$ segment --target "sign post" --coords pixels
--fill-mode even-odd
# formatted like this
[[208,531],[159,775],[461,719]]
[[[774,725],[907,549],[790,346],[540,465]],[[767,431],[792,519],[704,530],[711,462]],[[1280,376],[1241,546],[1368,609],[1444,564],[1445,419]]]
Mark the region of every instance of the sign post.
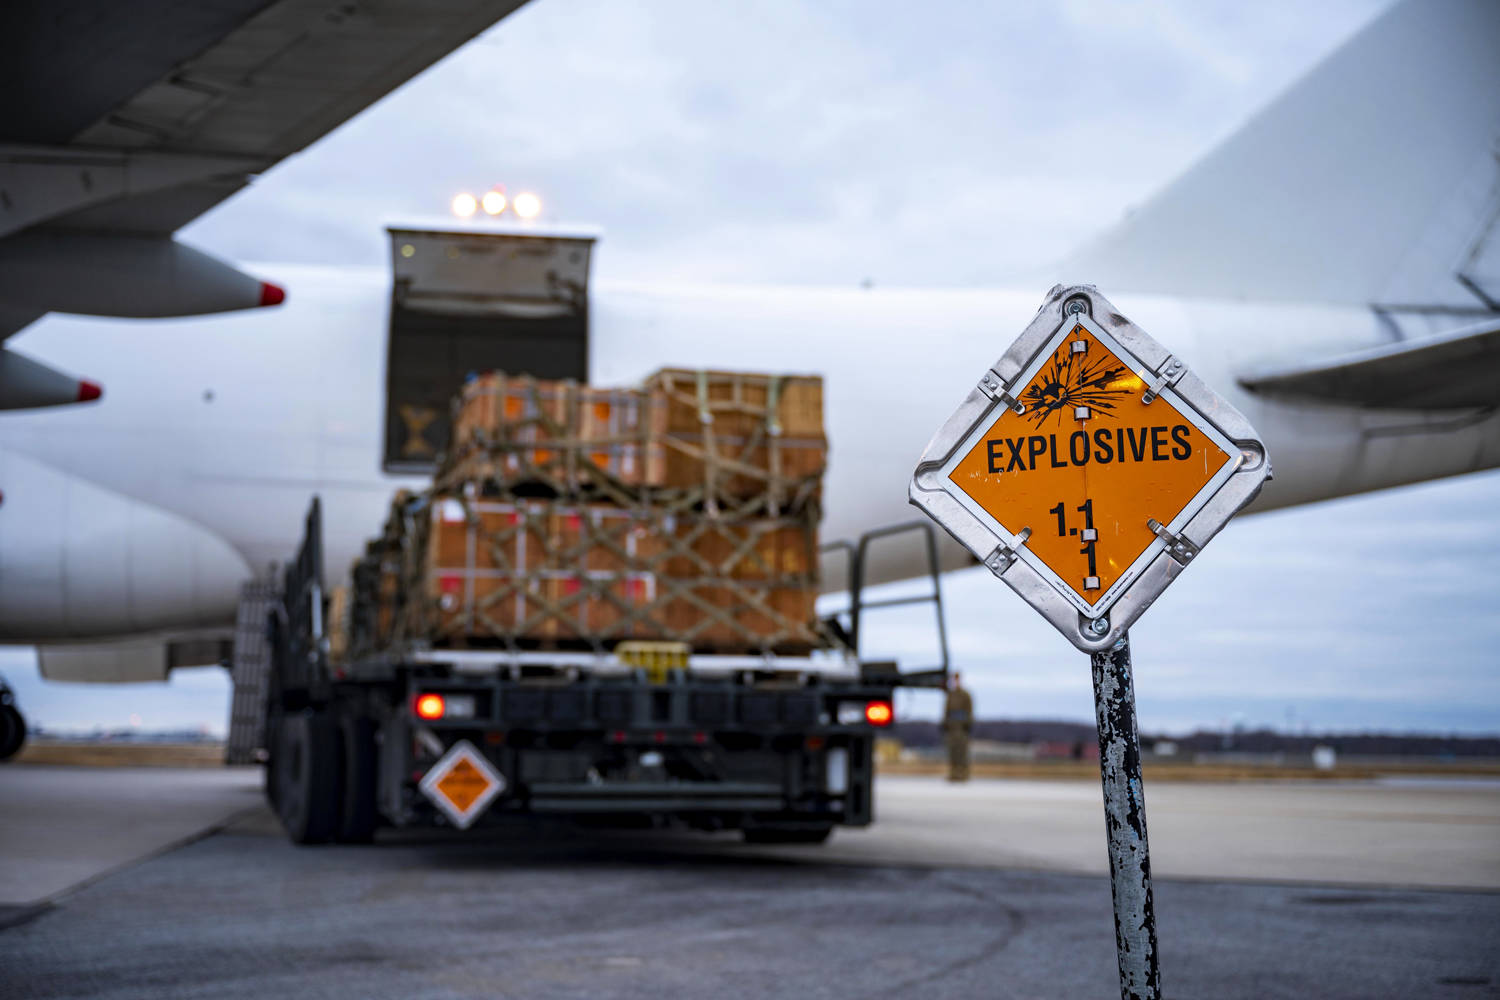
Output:
[[1264,445],[1248,422],[1173,355],[1120,313],[1095,287],[1054,287],[1033,321],[976,385],[927,446],[910,483],[909,498],[1091,658],[1100,752],[1122,998],[1158,998],[1160,987],[1128,630],[1234,514],[1252,501],[1271,474]]
[[1091,654],[1091,667],[1098,733],[1119,972],[1122,999],[1160,997],[1160,976],[1139,746],[1130,658],[1128,634],[1109,649]]

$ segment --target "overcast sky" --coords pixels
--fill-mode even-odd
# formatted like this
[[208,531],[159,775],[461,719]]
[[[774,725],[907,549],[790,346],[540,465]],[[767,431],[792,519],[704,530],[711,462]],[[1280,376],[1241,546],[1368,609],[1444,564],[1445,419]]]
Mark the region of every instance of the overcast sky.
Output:
[[[1145,199],[1381,10],[1382,0],[1295,2],[838,3],[770,0],[752,5],[538,0],[187,229],[187,239],[238,260],[384,264],[383,219],[442,213],[454,192],[497,184],[539,192],[552,219],[603,225],[596,279],[945,286],[1002,284],[1007,274],[1056,258]],[[1228,724],[1500,732],[1499,612],[1492,594],[1493,562],[1500,549],[1500,474],[1483,475],[1246,519],[1229,529],[1135,629],[1141,723],[1150,730]],[[984,571],[946,578],[952,644],[985,716],[1089,718],[1088,662]],[[0,663],[32,718],[48,726],[201,725],[223,730],[228,687],[219,671],[183,671],[168,685],[110,688],[39,684],[29,652],[0,651]],[[927,632],[894,616],[870,640],[917,654]],[[935,709],[929,696],[902,706],[923,714]]]

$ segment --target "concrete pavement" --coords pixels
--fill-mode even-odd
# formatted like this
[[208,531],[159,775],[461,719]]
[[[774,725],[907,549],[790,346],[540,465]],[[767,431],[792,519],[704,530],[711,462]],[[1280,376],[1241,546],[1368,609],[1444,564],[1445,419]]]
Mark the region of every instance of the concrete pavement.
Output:
[[212,829],[262,802],[259,768],[186,769],[43,766],[11,764],[0,769],[0,905],[23,905],[45,900],[75,886]]
[[[286,842],[267,813],[258,810],[222,831],[103,879],[0,933],[0,998],[263,1000],[267,997],[504,998],[659,1000],[664,997],[806,998],[1073,998],[1118,996],[1108,882],[1105,877],[980,868],[830,863],[748,849],[731,837],[581,831],[564,826],[490,831],[474,837],[403,833],[371,848],[297,848]],[[1358,1000],[1493,997],[1500,982],[1500,894],[1159,880],[1157,900],[1164,986],[1174,1000]]]
[[[0,771],[0,901],[0,998],[367,997],[784,997],[1071,997],[1115,995],[1114,948],[1098,786],[1092,782],[980,781],[957,787],[927,778],[881,778],[873,829],[839,831],[824,848],[749,847],[730,834],[588,832],[559,823],[473,832],[387,831],[373,848],[295,848],[259,800],[259,771],[11,767]],[[1500,997],[1500,891],[1500,823],[1500,785],[1494,782],[1317,783],[1227,785],[1160,784],[1147,789],[1165,987],[1174,998]]]
[[[1478,780],[1376,783],[1295,782],[1224,784],[1162,783],[1146,788],[1154,871],[1161,877],[1280,881],[1403,887],[1500,889],[1500,781]],[[220,825],[261,804],[259,769],[78,768],[11,765],[0,773],[0,904],[31,904]],[[882,777],[877,784],[877,822],[867,830],[839,830],[828,845],[812,848],[755,848],[770,855],[856,864],[1027,869],[1085,874],[1107,874],[1100,792],[1097,783],[1076,781],[980,780],[959,786],[923,777]],[[722,851],[725,838],[685,837],[673,849],[697,853]]]

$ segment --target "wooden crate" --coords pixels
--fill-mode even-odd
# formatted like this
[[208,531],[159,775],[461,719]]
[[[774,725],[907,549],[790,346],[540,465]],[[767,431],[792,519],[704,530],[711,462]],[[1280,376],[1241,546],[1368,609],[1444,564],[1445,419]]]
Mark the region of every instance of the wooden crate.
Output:
[[439,497],[431,505],[419,591],[427,609],[421,629],[435,633],[429,637],[471,640],[618,640],[648,633],[647,626],[630,618],[629,612],[654,600],[654,575],[646,570],[661,547],[660,536],[648,530],[649,521],[637,513],[604,504],[585,505],[542,501],[493,501],[480,498]]
[[661,486],[665,478],[662,430],[666,412],[659,398],[641,390],[624,388],[593,388],[570,381],[552,381],[492,372],[468,380],[455,402],[451,443],[438,479],[453,482],[489,480],[506,487],[539,481],[565,493],[610,483],[628,487]]
[[[737,653],[771,651],[787,654],[802,654],[825,644],[815,621],[816,588],[803,586],[721,585],[663,579],[662,596],[657,600],[661,619],[667,625],[666,637],[684,642],[700,653]],[[682,583],[681,590],[673,590],[672,583]]]
[[522,645],[559,641],[610,646],[618,641],[654,634],[653,625],[631,619],[630,612],[647,607],[654,597],[654,578],[649,574],[566,573],[545,571],[522,575],[488,571],[467,572],[445,568],[429,581],[423,638],[443,643],[462,645],[491,645],[513,641]]
[[664,545],[653,518],[632,510],[603,504],[441,497],[433,499],[430,516],[433,526],[427,545],[427,566],[454,567],[522,574],[548,572],[633,571],[652,562]]
[[339,585],[332,588],[326,613],[326,624],[325,628],[328,639],[328,660],[335,665],[341,664],[349,658],[352,650],[352,638],[350,624],[350,619],[352,596],[349,585]]
[[455,403],[452,441],[437,480],[451,490],[469,481],[491,484],[502,492],[528,484],[541,484],[562,495],[609,496],[618,503],[630,502],[629,490],[664,490],[693,494],[708,506],[735,505],[768,494],[778,506],[796,508],[816,499],[828,455],[822,415],[822,386],[820,377],[665,369],[652,375],[641,389],[597,389],[572,383],[490,373],[469,380]]
[[667,400],[666,432],[673,433],[697,433],[704,422],[712,422],[719,435],[748,437],[768,425],[787,438],[820,438],[824,436],[822,379],[818,376],[664,368],[647,377],[646,387],[663,390]]
[[729,519],[691,515],[667,518],[665,527],[675,542],[661,560],[661,573],[674,578],[721,577],[736,580],[770,581],[785,578],[811,578],[817,574],[816,533],[800,518],[767,518]]
[[731,520],[692,511],[667,513],[655,508],[623,509],[612,505],[435,496],[426,519],[406,620],[408,637],[460,644],[567,642],[609,645],[628,638],[686,640],[704,651],[808,650],[819,643],[812,606],[817,593],[816,526],[808,517],[761,517]]
[[666,411],[664,434],[665,453],[663,486],[680,489],[703,488],[716,499],[744,499],[768,492],[788,497],[796,494],[798,485],[822,475],[827,463],[827,443],[823,420],[822,381],[818,376],[664,369],[647,378],[646,387],[664,398]]
[[406,554],[414,536],[413,510],[425,507],[426,499],[403,489],[394,496],[382,533],[366,544],[365,553],[351,565],[347,619],[349,631],[346,648],[351,657],[384,649],[399,638],[400,617],[405,594]]

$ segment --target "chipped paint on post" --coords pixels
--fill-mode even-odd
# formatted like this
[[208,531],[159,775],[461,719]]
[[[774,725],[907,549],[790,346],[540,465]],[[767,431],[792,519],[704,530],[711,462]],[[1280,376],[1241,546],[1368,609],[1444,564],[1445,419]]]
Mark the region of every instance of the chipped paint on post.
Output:
[[1106,822],[1122,1000],[1159,1000],[1160,980],[1152,894],[1140,752],[1131,670],[1128,634],[1109,649],[1091,655]]

